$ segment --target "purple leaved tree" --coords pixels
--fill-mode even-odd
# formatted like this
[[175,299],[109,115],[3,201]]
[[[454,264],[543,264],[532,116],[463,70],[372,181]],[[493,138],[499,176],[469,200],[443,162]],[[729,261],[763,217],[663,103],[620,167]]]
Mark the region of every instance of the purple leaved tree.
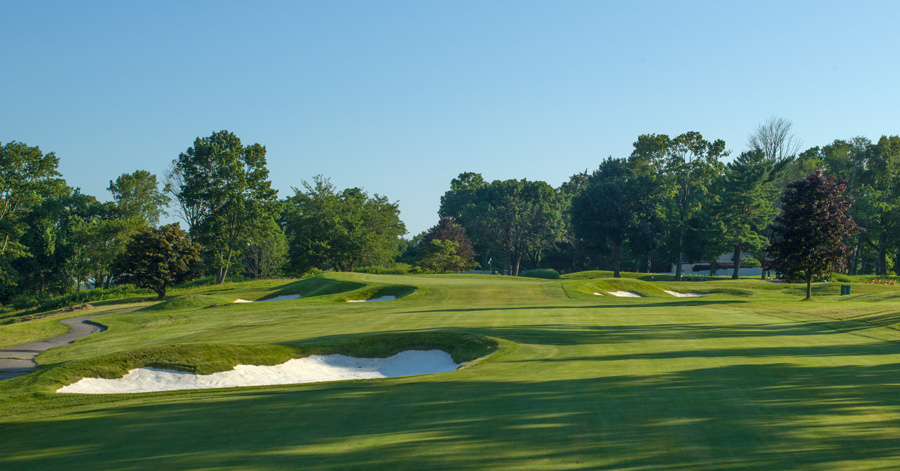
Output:
[[767,252],[770,256],[765,265],[787,281],[805,281],[807,285],[806,300],[811,298],[811,281],[844,268],[852,249],[846,242],[860,230],[852,218],[846,214],[852,202],[851,198],[845,194],[847,180],[824,177],[819,169],[803,179],[789,184],[781,196],[782,213],[776,218]]

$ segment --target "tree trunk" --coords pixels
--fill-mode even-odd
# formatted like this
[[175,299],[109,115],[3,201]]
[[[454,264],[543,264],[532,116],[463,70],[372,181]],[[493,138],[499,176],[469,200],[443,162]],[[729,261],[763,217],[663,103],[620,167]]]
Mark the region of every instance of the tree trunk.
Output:
[[232,249],[228,248],[228,255],[225,262],[222,267],[219,267],[216,283],[218,285],[223,284],[227,276],[228,269],[233,253]]
[[165,286],[155,291],[159,294],[157,299],[161,301],[165,299],[166,292],[167,290],[167,286],[166,288]]
[[811,297],[811,275],[808,274],[806,277],[807,286],[806,293],[806,300],[809,300]]
[[[676,266],[675,281],[681,281],[682,279],[682,268],[683,252],[679,250],[679,255]],[[679,246],[680,248],[681,244],[679,241]]]
[[614,248],[614,278],[620,278],[621,254],[621,242],[616,242]]
[[733,257],[734,265],[734,270],[732,275],[732,279],[739,279],[739,272],[741,264],[740,262],[741,258],[741,244],[735,244],[734,249]]
[[716,260],[712,260],[710,263],[710,277],[715,277],[718,269],[718,265]]
[[885,230],[883,225],[879,242],[878,253],[878,261],[876,269],[876,274],[884,277],[887,273],[886,268],[886,235]]

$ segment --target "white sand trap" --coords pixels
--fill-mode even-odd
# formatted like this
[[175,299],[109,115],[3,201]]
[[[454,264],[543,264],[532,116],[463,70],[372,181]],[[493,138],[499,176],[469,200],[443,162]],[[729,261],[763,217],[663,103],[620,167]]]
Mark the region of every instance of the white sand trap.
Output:
[[235,300],[234,303],[250,303],[261,302],[280,301],[298,299],[302,297],[301,295],[297,294],[291,295],[282,295],[267,299],[254,301],[250,300],[240,299]]
[[385,358],[356,358],[343,355],[314,355],[273,366],[239,365],[232,370],[205,375],[151,368],[139,368],[131,370],[123,377],[117,379],[85,378],[56,390],[60,393],[105,394],[154,392],[175,390],[259,386],[392,377],[427,374],[456,370],[461,365],[454,362],[448,353],[438,350],[410,350]]
[[396,296],[388,295],[377,298],[361,300],[349,300],[346,302],[352,303],[371,302],[390,301],[395,300],[398,298]]
[[608,293],[612,295],[619,297],[642,297],[642,296],[636,293],[627,291],[616,291]]
[[599,296],[604,296],[603,294],[598,292],[594,292],[593,294]]
[[683,293],[674,291],[666,290],[662,290],[665,292],[673,296],[678,297],[699,297],[706,296],[706,294],[692,293]]

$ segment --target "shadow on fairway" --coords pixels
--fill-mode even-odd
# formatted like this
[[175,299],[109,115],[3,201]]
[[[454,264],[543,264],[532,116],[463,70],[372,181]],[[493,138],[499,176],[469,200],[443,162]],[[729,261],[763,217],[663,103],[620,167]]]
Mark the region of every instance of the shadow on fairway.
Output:
[[480,377],[473,371],[450,373],[462,376],[456,382],[439,377],[285,387],[260,390],[155,395],[164,404],[127,406],[128,398],[71,398],[70,403],[120,402],[119,407],[33,423],[7,423],[0,426],[9,440],[0,441],[0,465],[4,470],[33,469],[416,469],[735,469],[767,471],[774,469],[888,469],[900,460],[896,382],[900,372],[898,364],[854,367],[804,367],[783,362],[690,369],[671,373],[539,381],[537,376],[502,380]]

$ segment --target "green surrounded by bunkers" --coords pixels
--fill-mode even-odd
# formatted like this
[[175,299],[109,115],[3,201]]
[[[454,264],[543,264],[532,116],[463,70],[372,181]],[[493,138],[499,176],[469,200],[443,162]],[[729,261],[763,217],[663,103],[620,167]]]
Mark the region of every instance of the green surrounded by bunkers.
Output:
[[[95,310],[133,309],[92,318],[108,329],[38,355],[36,371],[0,383],[0,470],[56,469],[291,469],[405,469],[579,470],[616,469],[897,470],[900,455],[900,286],[852,281],[852,295],[841,295],[841,282],[814,283],[812,301],[803,301],[806,286],[749,279],[675,283],[632,273],[613,280],[609,272],[589,272],[549,280],[481,275],[405,275],[327,274],[303,280],[263,281],[174,289],[162,304],[136,298],[106,301]],[[367,380],[130,394],[60,394],[55,391],[84,377],[118,377],[134,367],[149,366],[206,374],[244,364],[273,365],[312,354],[340,353],[360,357],[386,357],[407,349],[444,349],[465,366],[446,373]],[[60,333],[55,320],[77,314],[47,314],[0,326],[0,346],[40,341]],[[234,300],[264,300],[283,296],[284,301],[234,304]],[[368,303],[346,302],[376,298],[396,300]],[[614,292],[633,292],[641,297],[615,297]]]

